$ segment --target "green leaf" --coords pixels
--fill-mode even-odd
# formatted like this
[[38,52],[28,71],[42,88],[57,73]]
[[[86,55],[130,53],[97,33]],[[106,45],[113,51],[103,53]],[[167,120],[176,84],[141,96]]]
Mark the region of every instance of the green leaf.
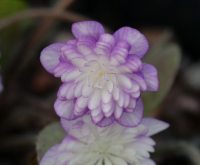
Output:
[[[0,43],[2,56],[0,60],[0,63],[2,67],[2,69],[3,71],[6,65],[7,65],[6,63],[12,59],[13,53],[17,54],[16,53],[15,50],[19,47],[19,43],[21,43],[21,39],[20,37],[21,31],[21,27],[16,24],[12,26],[4,29],[0,31]],[[6,19],[6,17],[16,14],[19,11],[21,11],[27,8],[28,6],[25,0],[0,0],[0,20],[2,19]],[[24,25],[24,22],[23,23]]]
[[2,18],[8,16],[9,16],[16,13],[18,11],[20,11],[28,7],[27,6],[27,5],[25,1],[23,0],[0,0],[0,18]]
[[178,71],[181,59],[181,52],[179,47],[177,44],[168,42],[166,38],[166,35],[163,35],[158,43],[154,45],[150,51],[146,56],[144,60],[147,63],[149,63],[153,65],[157,68],[159,77],[159,91],[154,93],[144,93],[142,97],[143,97],[144,102],[145,114],[148,115],[153,114],[156,109],[168,93],[174,81],[177,71]]
[[37,154],[38,160],[42,160],[41,159],[50,147],[51,147],[56,144],[60,143],[62,140],[66,135],[66,133],[61,126],[59,122],[55,122],[47,126],[39,133],[36,145]]

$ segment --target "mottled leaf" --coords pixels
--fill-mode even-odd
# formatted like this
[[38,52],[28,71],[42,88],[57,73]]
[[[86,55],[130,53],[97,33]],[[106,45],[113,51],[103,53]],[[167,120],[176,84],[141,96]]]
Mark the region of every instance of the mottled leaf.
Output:
[[180,64],[181,56],[180,47],[176,44],[168,41],[165,34],[157,43],[153,45],[151,50],[149,52],[144,59],[146,63],[148,63],[152,64],[157,68],[159,77],[159,91],[154,93],[147,93],[143,94],[144,105],[145,109],[145,114],[148,115],[152,114],[165,97],[169,91],[173,83]]
[[41,159],[49,148],[56,144],[60,143],[66,134],[62,127],[61,126],[59,122],[55,122],[47,126],[39,133],[36,146],[37,152],[37,154],[38,160],[42,160]]

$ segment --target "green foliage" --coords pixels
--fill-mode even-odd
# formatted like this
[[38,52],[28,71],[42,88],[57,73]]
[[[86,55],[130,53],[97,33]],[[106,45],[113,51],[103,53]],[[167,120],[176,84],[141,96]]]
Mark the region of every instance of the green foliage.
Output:
[[49,148],[56,144],[60,143],[63,138],[64,138],[66,133],[65,133],[63,129],[59,123],[60,122],[54,122],[46,127],[40,132],[37,140],[37,144],[36,144],[38,160],[42,160],[41,159]]
[[0,0],[0,19],[4,17],[9,16],[16,13],[17,12],[22,10],[26,8],[27,6],[27,5],[24,0]]
[[159,91],[154,93],[147,93],[143,94],[144,105],[145,109],[145,114],[148,115],[152,114],[165,97],[169,91],[173,83],[180,64],[181,58],[181,54],[179,46],[177,44],[168,42],[169,36],[163,35],[157,43],[158,44],[153,45],[152,49],[150,51],[145,57],[145,62],[148,63],[152,64],[157,68],[159,76]]
[[[20,37],[22,26],[20,26],[17,24],[14,25],[0,31],[0,50],[2,54],[2,56],[0,60],[0,63],[2,67],[2,71],[4,71],[7,64],[14,56],[13,54],[16,54],[16,50],[21,42]],[[25,0],[0,0],[0,21],[1,19],[5,19],[9,16],[11,16],[22,10],[26,9],[28,6]]]

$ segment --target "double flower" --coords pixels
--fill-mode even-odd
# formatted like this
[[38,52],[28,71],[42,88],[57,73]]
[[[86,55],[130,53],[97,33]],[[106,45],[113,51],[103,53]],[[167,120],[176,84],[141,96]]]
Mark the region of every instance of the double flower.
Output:
[[41,62],[45,69],[56,76],[61,78],[62,84],[58,92],[56,101],[54,107],[57,114],[61,119],[62,124],[68,134],[64,140],[59,144],[51,148],[46,154],[40,163],[42,165],[139,165],[153,165],[154,163],[149,158],[149,153],[154,151],[154,142],[149,136],[154,134],[167,128],[168,124],[155,119],[147,118],[143,118],[143,104],[140,96],[143,91],[158,91],[158,78],[157,71],[154,66],[142,62],[142,58],[148,49],[148,43],[144,35],[137,30],[129,27],[123,27],[118,30],[112,35],[104,32],[104,29],[100,23],[93,21],[85,21],[72,24],[72,32],[75,37],[75,39],[64,42],[52,44],[43,50],[41,54]]

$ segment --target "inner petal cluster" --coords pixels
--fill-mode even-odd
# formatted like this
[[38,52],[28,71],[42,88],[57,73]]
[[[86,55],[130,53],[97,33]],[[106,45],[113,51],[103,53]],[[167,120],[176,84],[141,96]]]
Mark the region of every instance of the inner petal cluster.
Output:
[[[98,123],[104,118],[109,118],[111,123],[114,119],[119,119],[124,111],[133,112],[136,105],[137,99],[140,95],[140,87],[136,80],[138,76],[135,75],[135,79],[133,73],[140,71],[142,67],[142,64],[139,58],[135,57],[132,58],[128,53],[129,48],[128,44],[124,41],[115,42],[114,38],[110,35],[106,34],[102,34],[97,42],[94,44],[88,46],[88,40],[90,39],[85,40],[81,39],[81,45],[79,40],[75,41],[71,41],[61,48],[62,54],[61,59],[69,65],[71,64],[71,69],[68,69],[61,77],[64,84],[58,94],[58,96],[68,103],[74,103],[74,106],[70,106],[71,110],[74,114],[74,117],[81,115],[89,111],[91,115],[94,122]],[[113,44],[109,43],[105,38],[110,40]],[[59,106],[56,104],[55,108],[58,109]],[[62,92],[64,87],[65,89],[66,92]],[[69,106],[68,107],[68,111],[70,111]],[[69,91],[68,95],[65,94]]]

